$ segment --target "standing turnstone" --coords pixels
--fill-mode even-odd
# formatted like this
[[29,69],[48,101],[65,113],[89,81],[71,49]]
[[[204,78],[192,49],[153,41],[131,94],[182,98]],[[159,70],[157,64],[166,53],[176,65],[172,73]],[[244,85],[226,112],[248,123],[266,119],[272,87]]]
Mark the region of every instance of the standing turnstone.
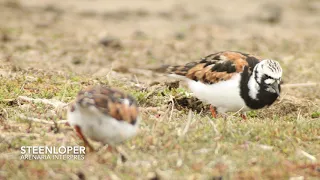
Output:
[[210,109],[213,117],[216,117],[217,113],[233,112],[240,111],[242,118],[246,119],[244,112],[253,109],[259,109],[272,104],[277,99],[280,94],[280,85],[282,74],[282,68],[278,62],[270,59],[262,59],[256,56],[238,52],[224,51],[209,55],[197,62],[193,62],[180,66],[171,66],[167,69],[169,74],[185,79],[194,95],[201,100],[211,104]]
[[108,144],[108,150],[111,151],[113,146],[137,134],[139,121],[138,108],[134,98],[117,90],[99,86],[95,86],[79,92],[75,101],[71,105],[68,111],[68,121],[71,126],[74,127],[78,135],[84,142],[86,147],[88,147],[90,151],[94,150],[88,142],[86,138],[101,142],[104,144]]

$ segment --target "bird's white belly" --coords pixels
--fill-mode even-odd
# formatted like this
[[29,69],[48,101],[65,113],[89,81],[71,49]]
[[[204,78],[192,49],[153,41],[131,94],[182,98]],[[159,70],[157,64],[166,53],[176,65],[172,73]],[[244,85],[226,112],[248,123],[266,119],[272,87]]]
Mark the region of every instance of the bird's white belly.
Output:
[[241,78],[240,74],[238,74],[234,76],[229,80],[209,85],[203,84],[204,83],[198,81],[188,80],[188,84],[190,89],[196,97],[205,102],[209,103],[217,108],[218,112],[235,112],[240,110],[245,111],[249,109],[245,104],[244,100],[241,98],[240,93],[240,78]]
[[73,126],[78,125],[81,129],[84,136],[96,141],[103,142],[101,143],[113,145],[121,142],[133,136],[137,133],[138,128],[137,127],[138,122],[134,125],[129,124],[124,121],[119,121],[109,116],[105,115],[101,113],[93,112],[87,109],[78,109],[82,107],[77,106],[73,112],[68,111],[68,121],[72,127]]

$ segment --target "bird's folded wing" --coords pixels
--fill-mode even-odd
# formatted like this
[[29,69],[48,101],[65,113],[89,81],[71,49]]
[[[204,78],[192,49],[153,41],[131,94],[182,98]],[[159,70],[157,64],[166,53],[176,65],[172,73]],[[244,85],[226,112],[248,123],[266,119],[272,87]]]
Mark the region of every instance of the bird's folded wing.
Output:
[[218,82],[225,81],[233,77],[234,75],[242,72],[245,66],[249,66],[249,71],[252,71],[254,66],[261,61],[261,58],[248,54],[237,52],[227,51],[223,51],[225,52],[221,52],[209,55],[201,59],[201,61],[188,63],[188,64],[180,66],[171,66],[167,69],[169,74],[174,74],[185,77],[189,79],[202,82],[206,84],[213,84]]

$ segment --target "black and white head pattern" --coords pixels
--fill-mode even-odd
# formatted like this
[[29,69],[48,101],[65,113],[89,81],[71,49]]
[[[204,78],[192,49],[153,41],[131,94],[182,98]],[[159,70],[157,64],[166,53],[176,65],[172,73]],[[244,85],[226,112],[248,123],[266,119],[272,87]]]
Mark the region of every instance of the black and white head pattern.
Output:
[[257,64],[253,71],[252,77],[249,82],[249,87],[250,91],[249,94],[251,98],[256,99],[259,91],[262,87],[265,91],[272,93],[276,93],[274,94],[280,95],[280,85],[282,74],[282,69],[279,63],[276,61],[270,59],[266,59],[261,61],[261,62]]

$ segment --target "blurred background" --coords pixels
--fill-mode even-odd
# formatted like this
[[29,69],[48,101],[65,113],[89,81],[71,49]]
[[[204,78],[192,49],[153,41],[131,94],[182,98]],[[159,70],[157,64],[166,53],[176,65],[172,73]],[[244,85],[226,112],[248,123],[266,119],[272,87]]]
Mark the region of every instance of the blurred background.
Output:
[[[208,54],[224,50],[235,50],[255,54],[259,56],[279,60],[284,69],[284,83],[316,82],[320,79],[317,72],[320,68],[320,43],[319,39],[320,25],[320,1],[314,0],[284,0],[270,1],[238,0],[230,2],[223,0],[136,0],[132,1],[120,0],[30,0],[26,1],[10,0],[1,0],[0,13],[0,31],[1,43],[0,57],[11,61],[17,69],[30,68],[50,69],[87,74],[93,76],[104,76],[112,69],[123,74],[128,74],[128,68],[137,68],[141,69],[160,66],[166,64],[179,64],[197,60]],[[138,74],[139,80],[149,83],[152,81],[142,73]],[[296,92],[305,94],[306,87]],[[320,93],[316,90],[314,94],[318,97]]]
[[[0,179],[87,179],[153,179],[211,179],[215,180],[228,179],[282,179],[299,180],[319,177],[320,140],[320,90],[319,86],[320,80],[320,0],[314,0],[157,0],[0,0]],[[246,121],[241,121],[238,115],[232,113],[228,118],[209,119],[210,112],[191,99],[188,88],[176,88],[180,84],[167,81],[174,81],[163,74],[149,70],[166,65],[176,65],[199,60],[206,55],[225,50],[240,51],[279,61],[284,71],[281,97],[271,107],[248,113],[251,117]],[[143,119],[139,135],[122,146],[131,158],[121,166],[116,156],[102,151],[86,155],[85,161],[23,161],[18,158],[21,145],[46,145],[50,146],[77,145],[81,143],[71,128],[51,122],[66,119],[65,110],[54,106],[22,101],[20,96],[67,103],[72,102],[80,89],[92,84],[106,84],[117,87],[132,94],[138,101]],[[25,117],[38,118],[46,123],[31,122]],[[199,109],[200,112],[188,113],[189,109]],[[178,101],[181,95],[183,101]]]

